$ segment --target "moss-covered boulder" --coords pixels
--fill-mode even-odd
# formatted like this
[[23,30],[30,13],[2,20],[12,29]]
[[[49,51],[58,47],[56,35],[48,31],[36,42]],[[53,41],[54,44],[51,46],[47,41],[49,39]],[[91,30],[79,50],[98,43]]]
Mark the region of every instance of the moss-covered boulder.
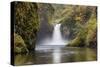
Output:
[[21,36],[15,33],[14,34],[14,53],[24,53],[29,52],[24,41]]

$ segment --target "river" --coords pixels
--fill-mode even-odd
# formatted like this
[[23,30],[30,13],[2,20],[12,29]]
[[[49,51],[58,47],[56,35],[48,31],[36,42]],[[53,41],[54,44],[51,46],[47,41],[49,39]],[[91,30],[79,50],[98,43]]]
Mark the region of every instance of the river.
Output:
[[60,46],[56,45],[58,46],[54,45],[56,46],[52,45],[54,46],[44,46],[38,47],[41,49],[37,49],[35,52],[31,52],[27,54],[19,54],[15,55],[15,65],[26,65],[30,64],[28,65],[33,64],[31,65],[36,64],[47,64],[62,63],[73,62],[88,61],[95,61],[97,59],[96,56],[97,58],[96,49],[86,48],[72,47],[67,47],[60,45],[62,46],[58,45]]

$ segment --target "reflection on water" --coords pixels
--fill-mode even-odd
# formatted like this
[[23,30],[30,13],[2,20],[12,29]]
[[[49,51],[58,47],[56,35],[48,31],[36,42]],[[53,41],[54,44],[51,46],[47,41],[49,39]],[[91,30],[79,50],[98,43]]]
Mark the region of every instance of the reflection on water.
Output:
[[60,53],[61,50],[60,49],[56,49],[55,51],[54,49],[52,56],[53,54],[52,58],[53,56],[53,63],[60,63],[61,57],[61,51]]
[[85,61],[92,61],[96,60],[97,56],[96,51],[96,49],[86,48],[82,48],[70,47],[64,48],[66,47],[57,47],[59,48],[55,47],[57,48],[53,47],[55,48],[43,49],[37,50],[34,52],[32,52],[28,54],[19,54],[15,56],[15,65],[20,65],[35,64],[42,64],[57,63],[61,63],[70,62]]

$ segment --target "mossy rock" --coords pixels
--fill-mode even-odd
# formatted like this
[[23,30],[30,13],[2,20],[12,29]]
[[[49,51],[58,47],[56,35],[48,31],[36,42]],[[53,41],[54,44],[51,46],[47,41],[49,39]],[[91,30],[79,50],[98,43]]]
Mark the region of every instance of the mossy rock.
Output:
[[14,53],[27,53],[28,51],[27,47],[26,49],[26,43],[25,45],[24,41],[21,36],[15,33],[14,34]]
[[71,41],[67,46],[76,47],[84,47],[85,46],[84,41],[79,37],[77,37]]

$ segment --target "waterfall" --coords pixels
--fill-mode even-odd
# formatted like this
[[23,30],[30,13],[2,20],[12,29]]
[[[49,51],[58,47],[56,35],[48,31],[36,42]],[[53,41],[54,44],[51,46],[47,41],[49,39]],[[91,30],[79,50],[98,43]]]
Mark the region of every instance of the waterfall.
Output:
[[62,36],[61,35],[61,31],[60,30],[61,24],[57,24],[54,26],[53,35],[52,33],[52,38],[46,38],[43,40],[42,41],[39,45],[45,46],[46,45],[66,45],[66,40],[63,40]]
[[[37,43],[36,50],[39,50],[44,49],[42,50],[47,49],[52,49],[50,48],[54,49],[58,49],[65,46],[67,44],[67,40],[64,40],[62,37],[60,29],[61,25],[62,24],[57,24],[54,26],[53,35],[52,33],[52,38],[46,38],[42,40],[38,45]],[[58,45],[60,46],[57,46]]]
[[66,44],[61,35],[61,31],[60,30],[61,24],[56,24],[53,31],[53,35],[52,40],[50,44],[53,45],[65,45]]

